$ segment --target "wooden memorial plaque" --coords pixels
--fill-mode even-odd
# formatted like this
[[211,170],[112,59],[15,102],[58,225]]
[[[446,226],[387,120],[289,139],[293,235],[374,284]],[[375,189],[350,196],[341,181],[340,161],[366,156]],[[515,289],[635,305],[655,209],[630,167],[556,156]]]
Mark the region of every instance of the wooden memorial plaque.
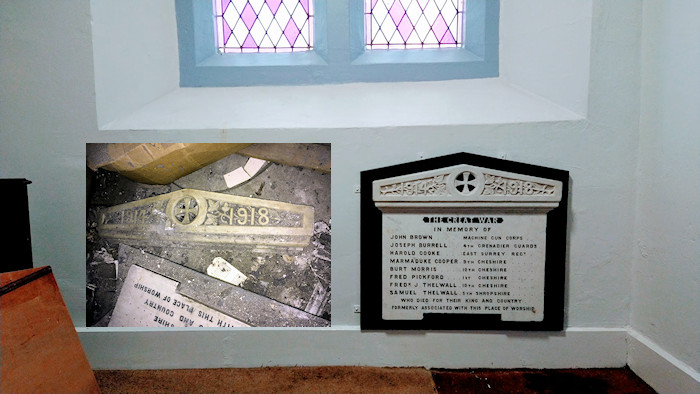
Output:
[[559,170],[463,153],[362,172],[362,267],[361,329],[486,330],[563,330],[563,307],[566,235],[568,172]]

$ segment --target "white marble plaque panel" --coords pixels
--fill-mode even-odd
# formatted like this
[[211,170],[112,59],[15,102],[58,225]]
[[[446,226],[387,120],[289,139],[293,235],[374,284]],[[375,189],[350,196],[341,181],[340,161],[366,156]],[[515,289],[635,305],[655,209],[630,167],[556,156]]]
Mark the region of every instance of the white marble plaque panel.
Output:
[[133,264],[127,275],[109,323],[109,327],[249,327],[245,323],[190,299],[177,293],[178,282]]
[[499,314],[502,321],[542,321],[544,309],[544,271],[546,214],[440,214],[396,213],[383,215],[382,254],[382,318],[388,320],[421,320],[424,313]]

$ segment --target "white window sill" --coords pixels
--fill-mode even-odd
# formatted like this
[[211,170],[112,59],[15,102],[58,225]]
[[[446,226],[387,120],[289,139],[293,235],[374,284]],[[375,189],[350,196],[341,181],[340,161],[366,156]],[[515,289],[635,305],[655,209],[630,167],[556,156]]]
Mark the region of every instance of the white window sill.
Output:
[[224,130],[247,129],[332,129],[497,124],[581,120],[583,116],[527,91],[508,84],[500,78],[486,79],[428,82],[384,83],[358,83],[337,85],[268,87],[207,88],[178,88],[128,114],[101,126],[100,130],[200,130],[211,129]]

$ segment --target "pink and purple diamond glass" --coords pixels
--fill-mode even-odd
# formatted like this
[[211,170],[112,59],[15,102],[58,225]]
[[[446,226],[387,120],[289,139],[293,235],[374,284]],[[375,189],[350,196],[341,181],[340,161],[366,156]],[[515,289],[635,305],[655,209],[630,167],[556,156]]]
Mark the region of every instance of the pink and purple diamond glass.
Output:
[[313,0],[213,0],[215,13],[217,41],[218,50],[222,53],[260,52],[280,52],[307,51],[313,49]]
[[408,49],[460,47],[462,43],[462,29],[464,6],[464,0],[365,0],[365,42],[367,50],[382,49]]

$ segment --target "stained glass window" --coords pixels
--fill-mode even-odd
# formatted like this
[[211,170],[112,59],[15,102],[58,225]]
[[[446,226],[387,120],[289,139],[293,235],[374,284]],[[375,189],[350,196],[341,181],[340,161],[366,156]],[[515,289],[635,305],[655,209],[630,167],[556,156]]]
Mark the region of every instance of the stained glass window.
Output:
[[[498,77],[499,73],[499,26],[500,0],[435,0],[374,0],[367,3],[363,0],[175,0],[177,19],[181,87],[222,86],[305,85],[357,82],[424,81]],[[284,32],[291,19],[299,29],[297,34],[292,29],[293,47]],[[292,16],[305,11],[309,12],[298,21]],[[402,50],[406,48],[436,48],[423,50]],[[244,12],[248,4],[254,15]],[[370,21],[366,35],[365,17]],[[262,51],[285,52],[281,53],[256,53]],[[256,30],[263,30],[263,35],[255,35]],[[381,8],[385,17],[378,16]],[[410,29],[404,30],[408,21]],[[260,27],[253,27],[257,21]]]
[[222,53],[264,52],[282,52],[305,51],[313,49],[313,0],[213,0],[214,6],[218,50]]
[[365,0],[365,45],[368,50],[379,49],[408,49],[461,47],[462,41],[464,0]]

